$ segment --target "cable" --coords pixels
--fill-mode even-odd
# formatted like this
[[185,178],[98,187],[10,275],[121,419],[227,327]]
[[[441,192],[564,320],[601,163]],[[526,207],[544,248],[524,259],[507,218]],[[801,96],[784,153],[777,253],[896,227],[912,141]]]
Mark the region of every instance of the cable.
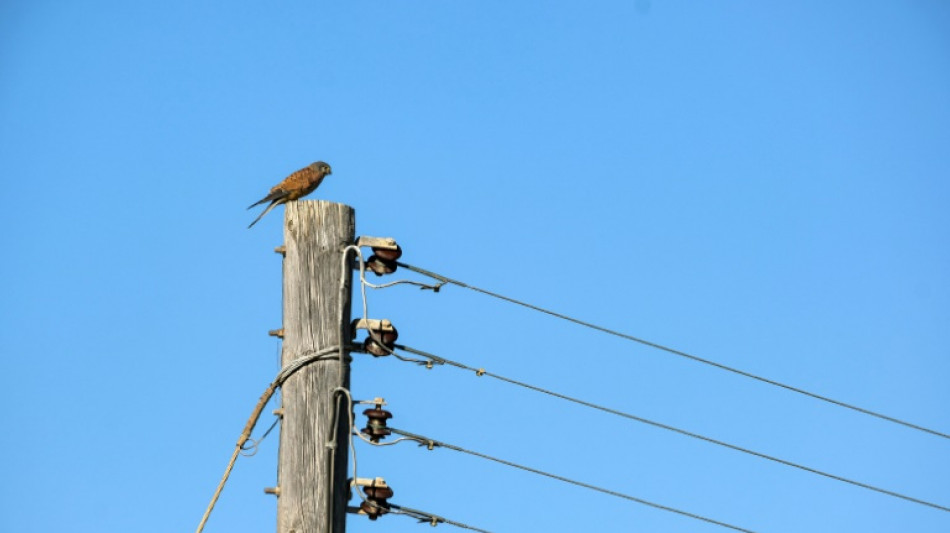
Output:
[[841,407],[920,431],[939,437],[950,440],[950,434],[931,429],[909,422],[811,392],[745,371],[706,359],[672,348],[637,337],[584,321],[493,292],[473,286],[464,283],[411,265],[396,261],[398,266],[438,280],[443,283],[448,283],[534,310],[583,326],[644,345],[723,370]]
[[258,452],[260,443],[267,437],[278,424],[280,421],[280,417],[275,417],[274,421],[263,434],[262,436],[257,439],[248,438],[245,444],[250,443],[250,446],[242,446],[241,455],[247,457],[252,457]]
[[233,454],[205,512],[197,528],[196,533],[202,532],[219,497],[228,479],[238,457],[261,415],[264,407],[276,390],[292,375],[301,368],[315,361],[322,360],[328,355],[336,352],[338,347],[329,347],[321,350],[312,352],[293,361],[283,368],[261,396],[236,444]]
[[395,348],[428,358],[437,364],[443,364],[474,372],[479,376],[487,376],[511,384],[618,416],[663,429],[696,439],[774,462],[855,486],[937,509],[946,512],[950,512],[950,508],[937,504],[864,483],[826,472],[742,447],[628,413],[600,405],[489,372],[482,368],[477,369],[473,367],[432,354],[402,345],[396,344]]
[[490,533],[492,532],[462,523],[447,519],[443,517],[430,513],[411,508],[390,503],[389,510],[395,514],[410,516],[417,519],[421,523],[428,523],[433,526],[443,523],[470,530],[483,533]]
[[429,447],[440,447],[463,453],[536,474],[599,492],[677,514],[737,531],[748,533],[755,533],[753,531],[696,514],[663,505],[615,491],[564,477],[508,461],[422,436],[390,427],[390,431],[409,438]]
[[[238,441],[223,475],[197,528],[196,533],[202,532],[239,456],[244,450],[244,445],[250,438],[251,432],[259,419],[264,407],[275,392],[288,378],[301,368],[315,361],[320,360],[330,353],[337,352],[340,363],[345,363],[347,348],[345,332],[348,325],[343,324],[340,333],[339,347],[330,347],[310,353],[295,360],[283,367],[274,380],[261,396]],[[364,319],[368,316],[366,287],[383,288],[402,283],[417,285],[423,288],[434,288],[433,286],[413,281],[404,280],[380,285],[369,283],[365,278],[365,264],[359,246],[349,245],[343,248],[341,256],[342,264],[340,283],[340,317],[344,316],[347,286],[346,281],[350,270],[348,262],[349,253],[354,250],[358,259],[360,272],[360,284]],[[256,450],[257,444],[273,429],[272,425],[264,435],[250,447]],[[350,409],[350,433],[352,433],[352,409]],[[355,449],[353,453],[354,467],[354,479],[356,470]],[[334,390],[333,395],[337,394],[338,390]],[[352,398],[349,403],[352,407]]]
[[[341,396],[347,400],[347,406],[349,445],[353,461],[352,470],[352,479],[357,480],[357,457],[354,442],[354,427],[353,399],[349,390],[343,387],[337,387],[330,391],[335,403],[331,419],[331,434],[326,445],[328,452],[330,488],[327,492],[328,496],[326,501],[328,512],[327,531],[332,530],[334,505],[333,507],[336,454],[336,441],[338,437],[338,420],[340,403],[337,398]],[[357,491],[360,497],[364,497],[361,492]]]

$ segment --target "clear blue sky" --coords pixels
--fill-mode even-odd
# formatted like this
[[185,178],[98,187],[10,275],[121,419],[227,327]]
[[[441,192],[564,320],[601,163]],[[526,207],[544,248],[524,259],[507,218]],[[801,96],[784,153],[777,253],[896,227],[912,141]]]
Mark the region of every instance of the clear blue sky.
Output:
[[[4,438],[0,440],[0,530],[15,532],[191,531],[197,525],[251,408],[277,371],[278,342],[265,333],[281,325],[280,208],[247,231],[254,214],[243,209],[288,173],[321,158],[335,170],[314,196],[354,206],[359,234],[395,236],[407,262],[739,368],[945,432],[950,425],[950,6],[943,1],[402,1],[330,2],[89,2],[7,1],[0,4],[0,171],[3,177],[0,350]],[[938,504],[950,506],[950,441],[869,418],[458,289],[435,294],[401,287],[369,293],[371,314],[394,320],[403,343],[570,395]],[[427,371],[392,360],[355,358],[353,396],[387,398],[397,427],[760,532],[947,532],[950,515],[448,368]],[[430,452],[410,444],[374,450],[359,444],[359,475],[386,478],[397,493],[392,501],[493,531],[726,531],[717,527],[443,450]],[[241,458],[205,531],[270,531],[275,527],[275,501],[261,490],[275,483],[277,438],[272,435],[254,458]],[[405,517],[349,518],[353,533],[428,531]]]

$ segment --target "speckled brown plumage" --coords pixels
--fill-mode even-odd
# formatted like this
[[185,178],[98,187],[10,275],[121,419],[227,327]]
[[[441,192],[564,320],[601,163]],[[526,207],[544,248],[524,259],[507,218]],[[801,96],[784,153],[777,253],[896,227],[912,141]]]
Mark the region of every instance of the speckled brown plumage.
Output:
[[248,209],[267,202],[271,202],[265,209],[247,228],[250,228],[272,209],[278,205],[304,197],[314,191],[321,183],[326,176],[332,173],[330,166],[326,162],[319,161],[293,173],[271,189],[269,194],[257,202],[248,207]]

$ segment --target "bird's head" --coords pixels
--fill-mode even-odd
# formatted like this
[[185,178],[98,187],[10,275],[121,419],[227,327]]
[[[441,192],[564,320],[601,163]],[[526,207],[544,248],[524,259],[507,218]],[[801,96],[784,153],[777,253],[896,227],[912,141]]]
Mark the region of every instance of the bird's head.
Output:
[[322,161],[317,162],[313,163],[308,167],[312,170],[323,174],[328,175],[332,174],[330,165]]

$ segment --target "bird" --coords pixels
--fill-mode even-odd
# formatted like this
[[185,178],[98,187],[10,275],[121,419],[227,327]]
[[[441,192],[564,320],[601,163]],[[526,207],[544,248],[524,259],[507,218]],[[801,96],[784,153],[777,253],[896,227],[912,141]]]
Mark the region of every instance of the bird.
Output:
[[250,209],[263,203],[270,202],[263,212],[248,226],[250,230],[261,218],[278,205],[304,197],[314,191],[321,183],[326,176],[332,174],[330,165],[322,161],[318,161],[306,167],[294,172],[270,190],[269,194],[247,208]]

